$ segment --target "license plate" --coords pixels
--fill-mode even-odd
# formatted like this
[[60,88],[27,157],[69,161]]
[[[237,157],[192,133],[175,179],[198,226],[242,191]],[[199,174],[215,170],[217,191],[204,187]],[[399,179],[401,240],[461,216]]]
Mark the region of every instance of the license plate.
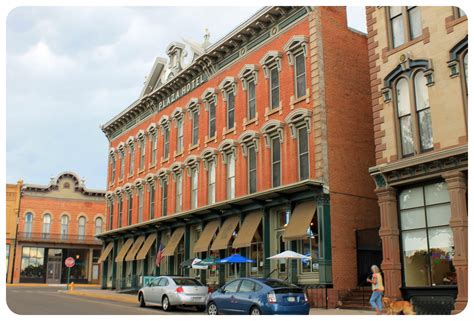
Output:
[[195,301],[199,301],[202,299],[199,297],[192,297],[192,300]]
[[296,298],[291,296],[287,297],[287,302],[296,302]]

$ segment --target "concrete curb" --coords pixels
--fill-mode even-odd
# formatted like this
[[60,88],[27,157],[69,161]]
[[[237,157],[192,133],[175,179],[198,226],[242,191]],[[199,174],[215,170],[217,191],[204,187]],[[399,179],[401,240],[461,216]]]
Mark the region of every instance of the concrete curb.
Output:
[[59,291],[62,293],[69,295],[71,295],[87,297],[99,299],[109,300],[113,301],[129,303],[134,303],[138,304],[138,300],[135,296],[127,295],[127,296],[119,294],[113,295],[113,294],[91,293],[92,292],[73,290],[75,291]]
[[[67,287],[67,284],[46,284],[40,283],[41,284],[32,283],[34,284],[26,283],[17,283],[15,284],[6,284],[6,287]],[[100,289],[100,285],[94,284],[75,284],[76,289],[77,288],[95,288]]]

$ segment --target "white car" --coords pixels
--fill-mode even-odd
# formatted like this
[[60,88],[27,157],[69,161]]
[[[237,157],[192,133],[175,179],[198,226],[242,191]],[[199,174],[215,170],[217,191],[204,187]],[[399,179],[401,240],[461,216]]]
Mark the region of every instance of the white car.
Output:
[[190,277],[172,276],[161,276],[155,278],[146,286],[141,288],[138,293],[138,300],[140,303],[140,307],[144,307],[149,304],[157,305],[162,307],[164,311],[170,311],[173,307],[180,306],[195,306],[198,311],[203,312],[206,310],[206,302],[208,294],[211,289],[204,285],[200,281]]

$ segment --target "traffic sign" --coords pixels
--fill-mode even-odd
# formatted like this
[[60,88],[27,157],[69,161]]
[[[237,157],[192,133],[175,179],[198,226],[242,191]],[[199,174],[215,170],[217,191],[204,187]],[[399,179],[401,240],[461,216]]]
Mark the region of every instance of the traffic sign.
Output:
[[70,268],[74,266],[75,265],[75,261],[74,258],[70,257],[68,257],[65,261],[65,263],[66,267]]

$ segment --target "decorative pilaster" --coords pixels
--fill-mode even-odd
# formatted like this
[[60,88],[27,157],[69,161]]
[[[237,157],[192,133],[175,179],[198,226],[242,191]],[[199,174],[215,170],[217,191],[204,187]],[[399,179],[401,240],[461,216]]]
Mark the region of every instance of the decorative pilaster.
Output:
[[383,187],[375,190],[378,198],[378,202],[380,209],[381,221],[381,225],[379,233],[382,241],[383,253],[383,258],[381,268],[384,274],[385,296],[392,298],[392,299],[401,298],[401,294],[400,289],[402,285],[400,254],[399,235],[397,205],[396,190],[391,187]]
[[466,178],[464,173],[459,171],[449,171],[442,175],[448,185],[451,207],[451,214],[450,225],[452,229],[453,235],[455,254],[453,260],[453,264],[456,270],[458,292],[453,313],[459,313],[466,307],[468,298],[468,227],[467,204],[466,193],[467,191]]

